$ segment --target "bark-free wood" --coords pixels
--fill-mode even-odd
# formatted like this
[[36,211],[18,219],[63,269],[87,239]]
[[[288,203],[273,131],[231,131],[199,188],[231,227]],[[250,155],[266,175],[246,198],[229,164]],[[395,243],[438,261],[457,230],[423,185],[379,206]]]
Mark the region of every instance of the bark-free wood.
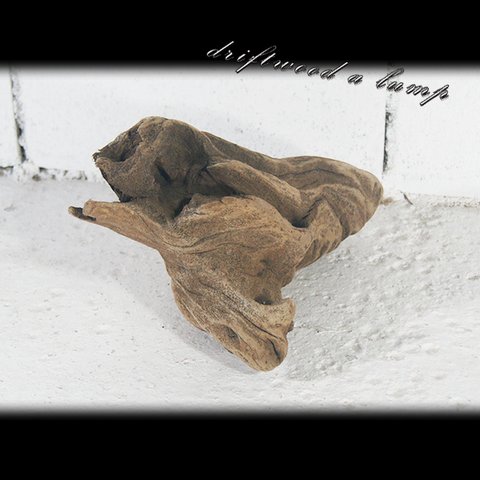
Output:
[[382,186],[372,174],[342,162],[319,157],[295,157],[279,159],[251,151],[181,122],[158,117],[150,117],[142,120],[94,155],[95,163],[121,202],[86,201],[84,208],[70,207],[69,211],[77,217],[106,227],[158,250],[164,259],[177,304],[184,315],[193,325],[211,334],[226,348],[257,370],[270,370],[281,363],[287,352],[287,333],[292,329],[295,307],[291,299],[282,298],[281,288],[291,281],[296,271],[334,249],[346,237],[357,232],[373,214],[382,197]]

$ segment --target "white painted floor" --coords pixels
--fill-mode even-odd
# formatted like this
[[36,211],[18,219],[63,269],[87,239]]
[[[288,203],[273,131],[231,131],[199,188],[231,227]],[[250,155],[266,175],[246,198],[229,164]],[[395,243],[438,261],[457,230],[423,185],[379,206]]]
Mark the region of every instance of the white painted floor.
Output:
[[0,181],[0,408],[70,407],[160,409],[257,410],[294,409],[310,410],[413,409],[477,409],[480,403],[480,206],[433,197],[411,196],[413,207],[400,196],[393,203],[381,207],[360,233],[344,241],[337,250],[300,272],[284,293],[297,302],[296,328],[289,334],[289,353],[283,364],[272,372],[258,373],[250,369],[182,318],[173,300],[169,279],[160,256],[154,251],[105,229],[78,220],[66,214],[68,205],[82,206],[86,199],[106,200],[115,198],[106,184],[82,181],[19,182],[4,176]]

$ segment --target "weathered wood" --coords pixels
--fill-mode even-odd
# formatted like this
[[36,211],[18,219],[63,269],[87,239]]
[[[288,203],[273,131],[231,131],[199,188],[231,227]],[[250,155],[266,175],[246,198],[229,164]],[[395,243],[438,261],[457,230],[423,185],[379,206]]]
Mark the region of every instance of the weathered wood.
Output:
[[382,185],[373,175],[343,162],[319,157],[296,157],[277,159],[246,149],[181,122],[158,117],[150,117],[142,120],[94,155],[95,162],[121,202],[86,201],[84,208],[70,207],[69,212],[80,218],[101,225],[158,250],[164,259],[177,304],[184,315],[193,325],[211,334],[228,350],[257,370],[270,370],[281,363],[287,352],[287,333],[292,329],[295,307],[292,299],[282,298],[281,289],[291,281],[296,271],[336,248],[343,239],[359,231],[376,209],[382,197]]

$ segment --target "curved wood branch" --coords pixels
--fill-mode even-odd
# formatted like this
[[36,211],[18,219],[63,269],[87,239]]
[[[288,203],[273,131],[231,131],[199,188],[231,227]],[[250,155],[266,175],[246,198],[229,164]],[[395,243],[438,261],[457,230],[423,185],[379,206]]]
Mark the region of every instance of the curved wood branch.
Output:
[[95,163],[121,202],[86,202],[84,208],[70,207],[69,212],[79,218],[111,229],[157,250],[164,258],[176,301],[184,316],[195,326],[211,334],[228,350],[257,370],[269,370],[280,364],[287,354],[287,334],[293,327],[295,308],[293,300],[282,298],[281,289],[291,281],[296,271],[337,247],[344,238],[357,232],[374,213],[382,197],[382,185],[372,174],[342,162],[318,157],[297,157],[277,159],[243,148],[181,122],[158,117],[150,117],[142,120],[94,155]]

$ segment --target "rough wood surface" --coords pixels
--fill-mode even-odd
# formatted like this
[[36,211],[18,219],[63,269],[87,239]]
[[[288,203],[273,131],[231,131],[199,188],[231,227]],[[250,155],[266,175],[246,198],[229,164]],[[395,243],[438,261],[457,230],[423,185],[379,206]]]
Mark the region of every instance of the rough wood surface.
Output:
[[194,325],[212,335],[228,350],[257,370],[269,370],[280,364],[287,354],[287,334],[293,327],[295,307],[292,299],[282,298],[281,289],[291,281],[296,271],[336,248],[343,239],[359,231],[376,209],[382,197],[382,185],[372,174],[340,161],[308,156],[276,159],[244,148],[179,121],[151,116],[142,120],[94,155],[95,163],[121,202],[87,201],[83,208],[70,207],[68,211],[77,217],[106,227],[155,249],[162,255],[171,278],[175,299],[183,315]]

